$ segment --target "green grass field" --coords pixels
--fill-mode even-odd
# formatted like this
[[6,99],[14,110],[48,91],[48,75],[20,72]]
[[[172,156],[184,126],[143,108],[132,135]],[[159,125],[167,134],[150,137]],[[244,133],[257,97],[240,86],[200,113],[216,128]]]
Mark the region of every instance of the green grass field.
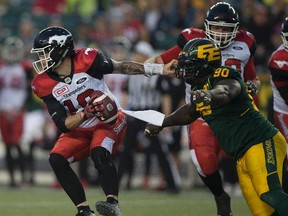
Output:
[[[205,189],[189,189],[177,195],[171,195],[163,193],[140,190],[135,190],[127,192],[122,190],[120,194],[120,199],[123,216],[209,216],[216,216],[216,207],[212,195]],[[62,190],[57,190],[46,187],[30,187],[18,189],[11,189],[4,187],[0,187],[0,215],[7,216],[75,216],[76,210],[70,200]],[[232,197],[232,208],[235,216],[247,216],[251,215],[245,202],[242,197]],[[94,202],[100,200],[104,200],[104,195],[101,189],[94,188],[89,188],[87,191],[87,197],[91,206],[95,211]]]

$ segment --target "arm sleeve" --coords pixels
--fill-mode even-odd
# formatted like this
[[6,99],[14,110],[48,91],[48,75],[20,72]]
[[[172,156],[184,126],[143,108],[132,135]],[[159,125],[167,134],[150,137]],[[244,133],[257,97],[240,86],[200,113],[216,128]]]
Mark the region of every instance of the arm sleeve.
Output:
[[256,78],[257,76],[256,69],[254,63],[254,58],[255,57],[251,56],[248,61],[246,65],[245,64],[244,73],[244,81],[252,80]]
[[48,112],[59,131],[64,132],[66,132],[71,131],[66,127],[65,122],[66,117],[67,119],[67,114],[65,109],[58,101],[53,98],[49,97],[47,97],[43,98],[43,100],[46,105]]

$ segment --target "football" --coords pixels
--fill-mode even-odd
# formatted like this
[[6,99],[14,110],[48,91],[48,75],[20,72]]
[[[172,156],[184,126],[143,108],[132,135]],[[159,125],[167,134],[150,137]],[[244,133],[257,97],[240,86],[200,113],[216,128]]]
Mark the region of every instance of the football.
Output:
[[97,116],[99,120],[105,123],[110,124],[115,124],[116,120],[117,122],[118,114],[118,109],[116,104],[114,100],[107,94],[99,90],[95,90],[93,93],[93,97],[95,97],[97,98],[93,100],[93,104],[95,104],[98,102],[102,101],[102,105],[100,105],[104,108],[103,112],[100,112],[104,115],[100,117]]

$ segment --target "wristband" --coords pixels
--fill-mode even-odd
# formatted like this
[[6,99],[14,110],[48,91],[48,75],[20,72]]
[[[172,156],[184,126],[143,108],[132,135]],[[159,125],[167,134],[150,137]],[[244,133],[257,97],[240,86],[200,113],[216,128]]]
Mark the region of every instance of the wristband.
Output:
[[148,63],[144,63],[144,72],[146,76],[157,75],[163,75],[163,72],[164,64]]

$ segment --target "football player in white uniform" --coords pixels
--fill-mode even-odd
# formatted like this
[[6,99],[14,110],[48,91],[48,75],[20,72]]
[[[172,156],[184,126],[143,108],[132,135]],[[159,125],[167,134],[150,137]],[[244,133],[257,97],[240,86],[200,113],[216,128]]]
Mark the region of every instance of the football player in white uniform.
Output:
[[[183,30],[179,36],[177,41],[177,45],[171,48],[157,56],[149,59],[145,62],[165,63],[178,58],[178,56],[187,42],[195,38],[208,38],[215,42],[221,49],[222,65],[232,67],[238,70],[244,81],[250,81],[249,84],[255,95],[260,86],[260,82],[256,74],[253,57],[256,47],[254,37],[251,33],[242,30],[238,30],[239,24],[239,18],[237,13],[230,4],[223,2],[218,2],[210,8],[205,19],[205,30],[199,29],[192,27]],[[224,191],[220,174],[218,170],[219,166],[218,158],[220,149],[218,142],[213,133],[205,121],[200,118],[188,126],[189,148],[193,162],[197,169],[198,173],[202,180],[214,195],[217,206],[217,212],[218,216],[231,216],[232,214],[230,203],[230,196]],[[189,103],[191,86],[187,83],[186,88],[186,102]],[[203,46],[202,54],[206,56],[208,47]]]
[[119,62],[107,57],[99,50],[90,48],[74,49],[73,37],[69,31],[61,27],[49,27],[39,32],[34,41],[34,45],[31,52],[38,54],[39,60],[33,62],[34,69],[40,74],[36,75],[32,83],[32,88],[35,94],[43,100],[47,107],[49,114],[57,127],[62,133],[56,142],[50,154],[49,162],[59,182],[78,210],[77,216],[95,216],[90,208],[86,199],[84,190],[78,178],[72,169],[69,164],[86,157],[90,156],[99,174],[100,183],[106,196],[106,201],[97,201],[96,208],[100,215],[107,216],[119,216],[121,213],[118,201],[118,178],[117,171],[111,159],[111,155],[117,151],[117,147],[122,141],[125,135],[127,125],[126,118],[119,105],[118,117],[116,123],[112,125],[101,122],[97,117],[102,110],[100,109],[101,101],[96,105],[91,103],[95,98],[91,95],[95,89],[106,93],[117,101],[106,85],[103,78],[105,74],[117,73],[130,75],[141,74],[148,75],[174,73],[175,65],[175,60],[166,65],[160,64],[141,64],[136,62],[126,61]]
[[[273,52],[270,58],[268,65],[271,75],[270,81],[272,86],[273,96],[273,100],[274,120],[275,124],[284,136],[286,139],[287,144],[288,142],[288,16],[283,22],[281,28],[281,36],[283,43],[279,46],[277,50]],[[283,187],[285,192],[288,192],[288,179],[287,160],[286,162],[286,169],[283,174]]]
[[[1,55],[3,62],[0,62],[0,126],[2,137],[6,150],[6,154],[5,159],[10,179],[10,186],[14,187],[17,185],[15,178],[15,170],[17,166],[19,166],[23,183],[25,183],[25,159],[21,145],[24,126],[24,116],[27,97],[27,70],[26,63],[23,59],[24,55],[22,40],[16,37],[9,37],[5,40],[1,50]],[[14,151],[17,151],[16,155]]]

